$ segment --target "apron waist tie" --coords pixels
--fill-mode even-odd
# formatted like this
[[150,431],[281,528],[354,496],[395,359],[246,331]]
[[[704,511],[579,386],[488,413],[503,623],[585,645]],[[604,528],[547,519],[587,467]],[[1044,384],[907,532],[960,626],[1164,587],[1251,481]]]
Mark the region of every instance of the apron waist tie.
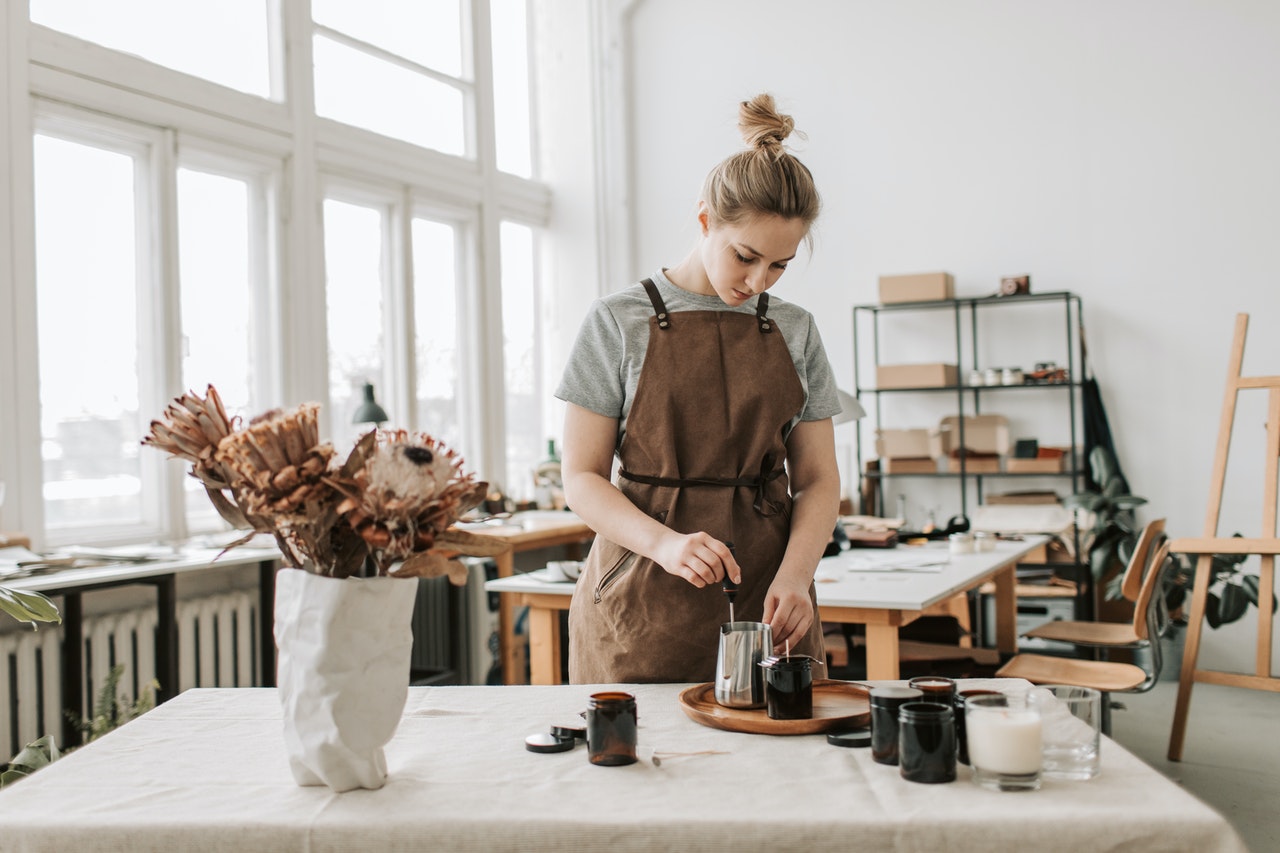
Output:
[[619,470],[619,476],[635,482],[652,486],[679,487],[714,486],[723,487],[751,487],[756,489],[756,496],[752,506],[756,512],[767,517],[779,514],[784,508],[782,504],[768,499],[766,495],[766,485],[781,476],[785,471],[784,467],[772,468],[773,457],[769,454],[762,462],[760,474],[753,477],[723,478],[697,477],[673,478],[635,474],[624,469]]

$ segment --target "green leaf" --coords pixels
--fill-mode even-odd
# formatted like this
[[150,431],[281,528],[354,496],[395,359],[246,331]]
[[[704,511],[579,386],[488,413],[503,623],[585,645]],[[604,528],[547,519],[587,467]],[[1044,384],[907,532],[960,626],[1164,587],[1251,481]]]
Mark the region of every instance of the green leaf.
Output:
[[62,620],[59,612],[51,600],[39,593],[0,587],[0,609],[22,622],[47,622],[60,623]]
[[1105,486],[1116,478],[1117,468],[1114,458],[1105,448],[1099,445],[1090,452],[1090,465],[1094,481],[1100,485]]
[[1233,622],[1243,617],[1249,606],[1248,596],[1239,584],[1228,583],[1223,587],[1218,607],[1219,613],[1219,624],[1225,624]]
[[[1249,601],[1256,606],[1260,606],[1260,580],[1258,576],[1254,575],[1243,575],[1240,579],[1242,588]],[[1272,597],[1272,613],[1274,614],[1280,610],[1275,594]]]
[[1218,596],[1211,592],[1207,594],[1205,613],[1206,620],[1211,628],[1217,629],[1222,623],[1220,612],[1220,602]]
[[46,735],[25,746],[9,763],[9,768],[0,774],[0,788],[11,784],[60,758],[60,753],[52,736]]
[[1099,506],[1105,503],[1105,499],[1099,494],[1092,492],[1082,492],[1067,496],[1064,500],[1064,506],[1071,509],[1083,509],[1092,512],[1096,511]]

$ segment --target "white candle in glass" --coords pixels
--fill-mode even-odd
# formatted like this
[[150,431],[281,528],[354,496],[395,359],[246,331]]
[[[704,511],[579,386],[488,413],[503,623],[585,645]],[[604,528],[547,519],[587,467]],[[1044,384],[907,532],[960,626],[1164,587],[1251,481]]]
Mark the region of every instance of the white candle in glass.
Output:
[[1039,772],[1041,765],[1041,722],[1039,714],[1034,710],[1022,708],[988,707],[967,710],[965,724],[970,764],[990,772],[1012,774],[1033,774]]

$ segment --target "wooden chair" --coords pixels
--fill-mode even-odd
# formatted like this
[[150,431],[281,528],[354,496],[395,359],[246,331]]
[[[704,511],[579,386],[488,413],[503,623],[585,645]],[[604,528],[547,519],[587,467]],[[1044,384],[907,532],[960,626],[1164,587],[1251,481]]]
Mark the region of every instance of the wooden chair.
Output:
[[[1021,635],[1030,638],[1061,642],[1100,649],[1117,648],[1131,649],[1144,647],[1148,641],[1136,634],[1132,623],[1061,620],[1045,623]],[[1164,539],[1165,519],[1152,520],[1143,528],[1122,578],[1121,593],[1126,600],[1136,603],[1141,591],[1142,583],[1151,565],[1153,546]],[[1160,620],[1149,630],[1153,637],[1161,635],[1167,627],[1167,609],[1159,607]]]
[[1096,688],[1104,694],[1102,704],[1102,727],[1104,733],[1110,734],[1110,700],[1108,694],[1115,692],[1145,692],[1157,682],[1163,662],[1159,638],[1154,629],[1160,624],[1164,598],[1161,593],[1165,576],[1173,561],[1170,556],[1169,545],[1166,541],[1160,546],[1142,583],[1135,606],[1132,632],[1143,647],[1149,649],[1150,670],[1132,664],[1114,661],[1083,660],[1020,652],[996,672],[997,677],[1021,678],[1036,684],[1061,684]]

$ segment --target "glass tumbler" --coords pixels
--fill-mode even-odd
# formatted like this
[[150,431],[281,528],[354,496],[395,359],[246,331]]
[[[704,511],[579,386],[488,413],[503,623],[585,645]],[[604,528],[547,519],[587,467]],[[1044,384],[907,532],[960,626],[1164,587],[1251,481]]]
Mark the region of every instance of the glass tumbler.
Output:
[[637,713],[635,696],[620,691],[593,693],[589,698],[586,712],[588,753],[589,761],[594,765],[612,766],[627,765],[637,762]]
[[1100,765],[1101,693],[1094,688],[1060,685],[1050,685],[1033,689],[1030,700],[1039,707],[1042,721],[1042,774],[1049,779],[1086,780],[1098,775]]

